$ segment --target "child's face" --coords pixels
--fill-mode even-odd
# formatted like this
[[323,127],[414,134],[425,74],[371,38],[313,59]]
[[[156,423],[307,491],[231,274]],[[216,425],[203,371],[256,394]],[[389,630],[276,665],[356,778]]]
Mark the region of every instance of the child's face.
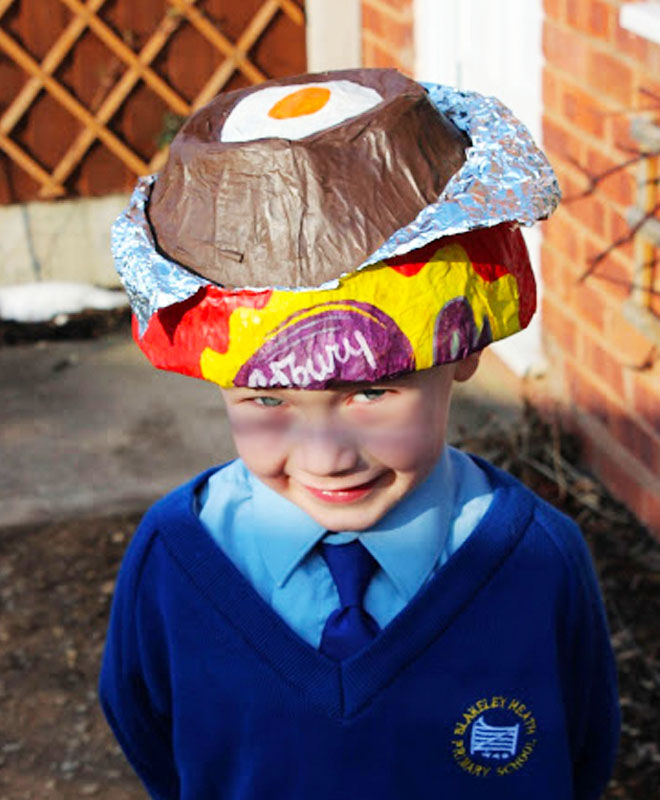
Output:
[[319,391],[287,389],[251,389],[235,388],[222,390],[237,450],[249,470],[265,484],[298,506],[328,530],[362,530],[371,527],[429,474],[444,446],[452,382],[467,380],[477,368],[478,354],[463,361],[410,374],[378,384],[355,384]]

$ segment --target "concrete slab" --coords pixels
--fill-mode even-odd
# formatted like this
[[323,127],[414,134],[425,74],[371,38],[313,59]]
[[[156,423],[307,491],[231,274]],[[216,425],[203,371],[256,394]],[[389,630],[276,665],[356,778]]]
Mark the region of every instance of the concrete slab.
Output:
[[[133,343],[127,330],[97,340],[73,342],[55,342],[0,348],[0,397],[1,421],[0,452],[0,526],[12,526],[86,514],[102,514],[142,509],[162,494],[209,466],[232,458],[234,451],[219,391],[213,384],[153,369]],[[494,358],[468,383],[457,386],[449,436],[452,441],[464,431],[478,429],[495,415],[513,420],[517,412],[517,399],[510,380],[503,380],[502,365]]]
[[0,444],[0,518],[4,526],[86,513],[130,510],[140,508],[203,468],[231,457],[233,451],[218,390],[208,383],[153,369],[125,332],[90,341],[57,342],[0,349],[0,407],[2,411],[2,434]]

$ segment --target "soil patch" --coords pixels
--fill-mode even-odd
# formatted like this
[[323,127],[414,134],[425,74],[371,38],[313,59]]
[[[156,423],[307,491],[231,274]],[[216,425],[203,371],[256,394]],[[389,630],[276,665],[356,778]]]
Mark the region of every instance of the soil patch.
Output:
[[35,342],[94,339],[130,325],[131,313],[129,307],[114,309],[88,309],[77,313],[57,315],[53,320],[38,322],[22,322],[0,319],[0,346],[9,346]]

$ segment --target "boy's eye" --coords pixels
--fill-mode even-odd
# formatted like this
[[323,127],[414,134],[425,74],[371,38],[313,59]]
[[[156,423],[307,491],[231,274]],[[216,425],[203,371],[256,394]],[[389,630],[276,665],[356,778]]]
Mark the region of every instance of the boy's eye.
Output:
[[272,396],[262,396],[254,398],[253,402],[260,406],[267,407],[276,407],[282,405],[283,400]]
[[383,397],[388,391],[384,389],[364,389],[354,394],[353,397],[354,401],[360,403],[370,403]]

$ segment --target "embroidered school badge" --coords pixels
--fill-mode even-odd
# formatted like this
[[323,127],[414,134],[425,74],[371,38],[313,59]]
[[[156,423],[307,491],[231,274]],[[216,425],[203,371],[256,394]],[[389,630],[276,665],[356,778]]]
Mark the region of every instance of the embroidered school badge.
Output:
[[459,767],[470,774],[480,777],[492,775],[503,776],[512,774],[523,768],[533,753],[537,743],[537,723],[532,711],[521,700],[512,697],[492,696],[478,700],[463,711],[461,718],[455,723],[451,742],[453,758]]

